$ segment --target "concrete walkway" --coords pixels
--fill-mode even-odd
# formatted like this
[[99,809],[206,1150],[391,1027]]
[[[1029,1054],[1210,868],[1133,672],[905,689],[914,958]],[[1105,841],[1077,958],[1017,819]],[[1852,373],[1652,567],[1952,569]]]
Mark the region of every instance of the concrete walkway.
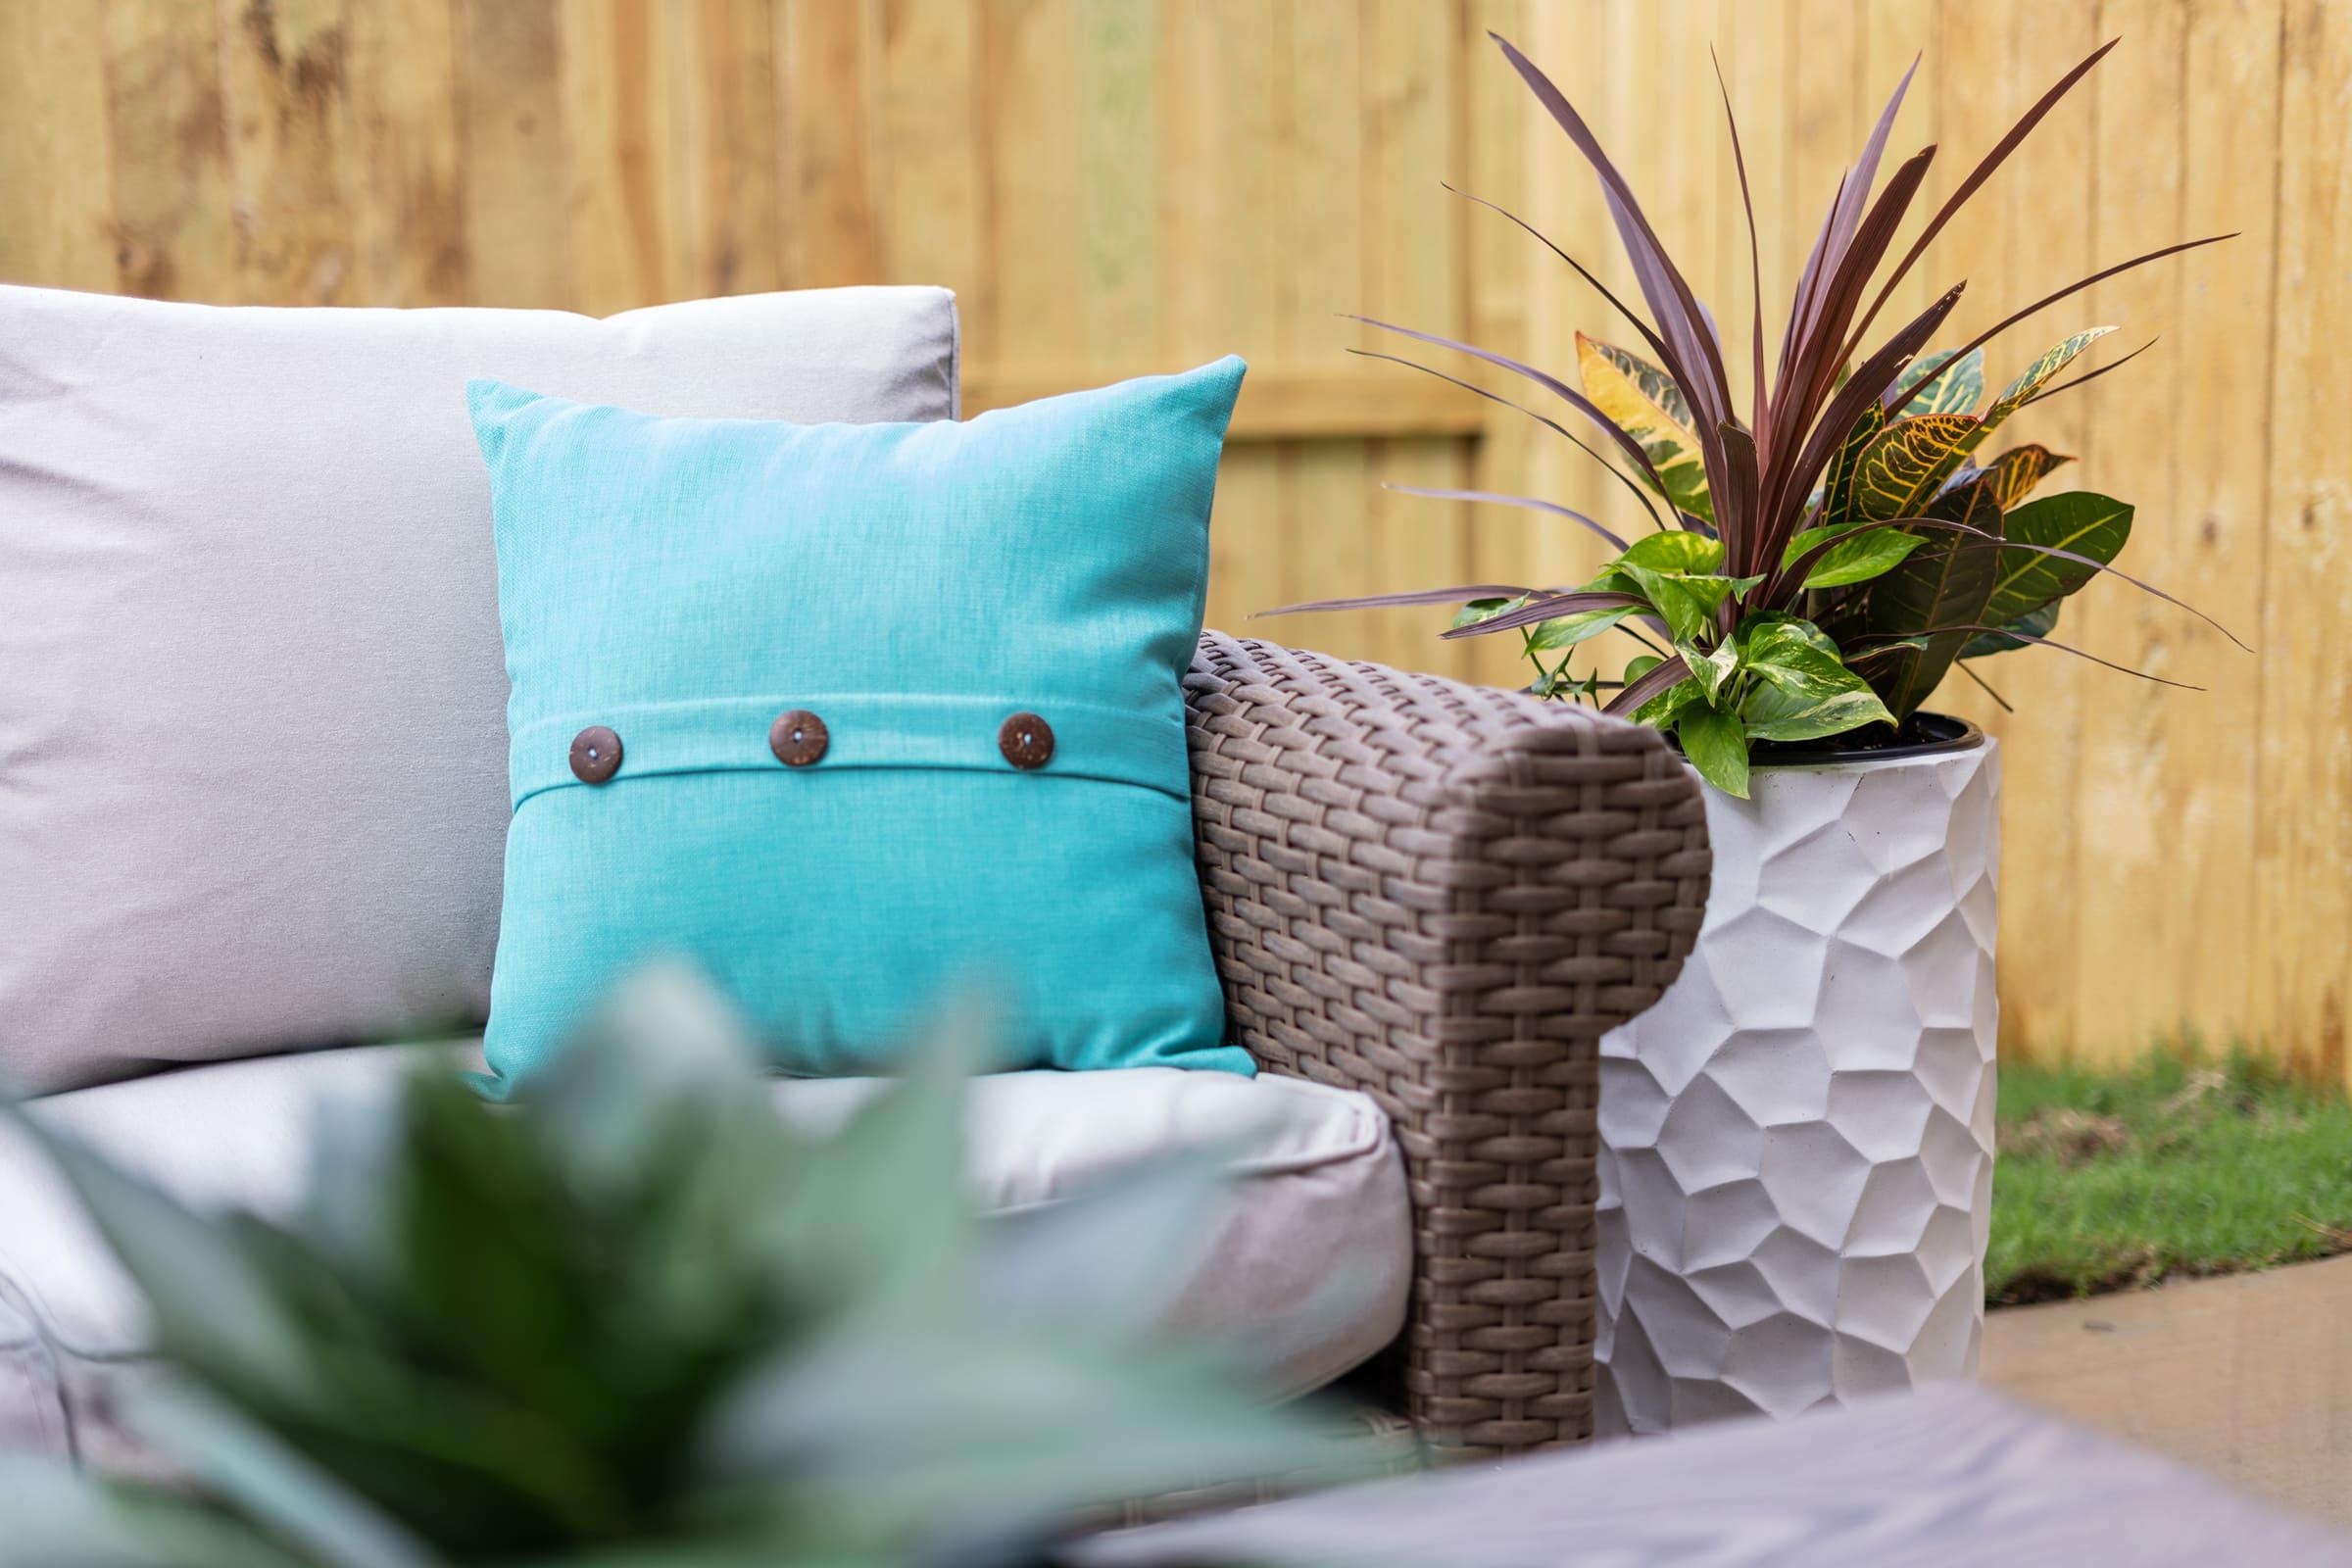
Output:
[[1987,1320],[1983,1368],[1984,1383],[2103,1431],[2163,1450],[2279,1501],[2352,1524],[2352,1255],[2252,1275],[2172,1285],[2141,1293],[1996,1311]]

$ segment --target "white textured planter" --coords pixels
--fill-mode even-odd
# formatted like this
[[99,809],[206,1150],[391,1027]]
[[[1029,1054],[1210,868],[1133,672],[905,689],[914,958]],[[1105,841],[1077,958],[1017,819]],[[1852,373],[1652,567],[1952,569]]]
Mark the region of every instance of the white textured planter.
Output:
[[1693,956],[1661,1003],[1601,1045],[1599,1428],[1648,1433],[1742,1412],[1787,1415],[1870,1393],[1975,1375],[1980,1351],[1993,1152],[1998,753],[1984,738],[1961,749],[1878,760],[1757,769],[1748,803],[1707,791],[1714,864],[1711,901]]

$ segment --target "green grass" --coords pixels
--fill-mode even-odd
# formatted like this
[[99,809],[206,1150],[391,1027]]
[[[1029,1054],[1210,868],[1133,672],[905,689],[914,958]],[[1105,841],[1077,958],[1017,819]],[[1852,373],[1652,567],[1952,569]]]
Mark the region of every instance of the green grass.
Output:
[[2163,1278],[2230,1273],[2352,1250],[2352,1098],[2293,1081],[2257,1057],[2176,1051],[2124,1071],[2002,1062],[1999,1085],[1999,1129],[1987,1279],[1988,1298],[1997,1305],[2085,1296],[2149,1284]]

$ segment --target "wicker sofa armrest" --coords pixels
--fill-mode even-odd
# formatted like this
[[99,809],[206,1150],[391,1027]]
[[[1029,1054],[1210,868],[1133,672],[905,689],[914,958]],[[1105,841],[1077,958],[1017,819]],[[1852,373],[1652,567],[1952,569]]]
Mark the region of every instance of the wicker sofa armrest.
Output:
[[1198,858],[1232,1031],[1267,1070],[1369,1091],[1392,1118],[1407,1162],[1416,1253],[1411,1318],[1399,1346],[1407,1412],[1431,1444],[1506,1451],[1583,1440],[1592,1433],[1598,1039],[1653,1003],[1676,974],[1701,923],[1711,865],[1699,788],[1657,733],[1564,705],[1207,633],[1186,680]]

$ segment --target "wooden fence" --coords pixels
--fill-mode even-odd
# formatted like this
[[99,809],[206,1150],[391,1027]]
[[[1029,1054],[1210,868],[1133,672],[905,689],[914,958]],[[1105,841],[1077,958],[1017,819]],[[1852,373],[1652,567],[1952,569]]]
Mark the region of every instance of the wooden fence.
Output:
[[[2262,651],[2242,655],[2191,617],[2106,581],[2071,603],[2062,632],[2091,651],[2212,689],[2173,692],[2036,650],[1985,666],[2021,711],[2006,717],[1971,688],[1944,695],[2007,741],[2003,972],[2007,1035],[2023,1049],[2116,1054],[2181,1028],[2255,1041],[2311,1071],[2343,1076],[2352,920],[2352,689],[2345,407],[2352,406],[2352,162],[2342,140],[2352,83],[2352,9],[2327,0],[0,0],[0,277],[220,302],[544,305],[597,312],[704,293],[875,280],[942,281],[960,293],[974,408],[1239,350],[1254,366],[1219,494],[1211,618],[1227,626],[1281,601],[1467,579],[1574,581],[1594,559],[1580,537],[1537,514],[1400,497],[1381,482],[1527,491],[1623,514],[1584,458],[1525,417],[1346,349],[1394,345],[1339,317],[1356,311],[1482,341],[1567,370],[1576,327],[1609,328],[1604,305],[1521,232],[1441,188],[1442,180],[1506,203],[1622,284],[1594,186],[1482,35],[1512,35],[1584,105],[1731,334],[1745,331],[1746,239],[1706,51],[1719,51],[1754,175],[1767,302],[1784,300],[1821,210],[1887,86],[1925,49],[1897,145],[1940,144],[1930,195],[1943,194],[2049,80],[2107,35],[2125,42],[1984,193],[1910,292],[1967,277],[1962,332],[2111,260],[2194,231],[2242,230],[2230,245],[2107,284],[1995,344],[1996,378],[2074,325],[2110,320],[2160,345],[2132,368],[2034,411],[2026,433],[2080,456],[2069,474],[2139,505],[2130,565],[2218,617]],[[1498,680],[1514,673],[1505,650],[1438,644],[1427,612],[1271,622],[1253,629],[1352,654]]]

